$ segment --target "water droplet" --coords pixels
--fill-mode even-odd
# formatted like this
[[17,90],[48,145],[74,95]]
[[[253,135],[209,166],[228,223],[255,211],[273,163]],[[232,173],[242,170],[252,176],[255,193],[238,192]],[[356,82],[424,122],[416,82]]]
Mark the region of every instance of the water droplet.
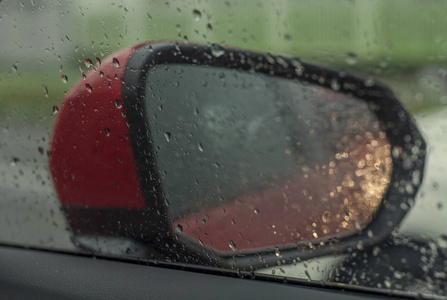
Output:
[[312,280],[308,271],[309,270],[305,270],[305,274],[310,282],[311,279]]
[[193,13],[193,16],[195,21],[199,21],[201,18],[202,14],[199,10],[195,9],[194,9],[192,13]]
[[89,58],[85,58],[84,61],[85,66],[88,68],[92,67],[93,63],[92,62]]
[[399,158],[402,153],[402,148],[398,146],[394,146],[396,147],[393,147],[392,152],[392,156],[395,158]]
[[46,97],[50,96],[48,94],[48,89],[46,85],[43,85],[43,89],[45,97]]
[[437,181],[433,181],[435,182],[432,182],[432,186],[434,190],[437,190],[439,187],[439,183]]
[[207,25],[207,29],[210,31],[214,30],[213,29],[212,24],[208,23]]
[[44,149],[42,147],[38,147],[38,151],[42,156],[44,153]]
[[405,211],[408,211],[410,209],[409,205],[405,203],[401,203],[400,206],[401,209]]
[[170,138],[172,134],[173,133],[167,132],[165,132],[164,135],[167,142],[170,142]]
[[202,144],[199,142],[198,143],[198,150],[202,152],[204,151]]
[[177,224],[176,229],[178,232],[182,233],[183,231],[183,227],[179,224]]
[[358,220],[357,222],[356,220],[355,225],[356,230],[361,230],[362,229],[362,225]]
[[380,254],[381,250],[380,248],[376,246],[376,247],[373,248],[373,256],[378,256]]
[[54,115],[58,114],[59,110],[58,106],[54,105],[53,107],[53,111],[52,114]]
[[278,257],[282,256],[281,255],[279,249],[280,248],[275,248],[275,255]]
[[374,79],[370,77],[367,77],[364,82],[365,87],[370,87],[374,85],[375,83]]
[[405,186],[405,190],[408,194],[412,194],[414,191],[413,187],[411,183],[407,183]]
[[233,251],[237,251],[238,250],[235,243],[231,240],[229,240],[229,246]]
[[258,209],[255,209],[254,212],[256,215],[260,215],[258,214],[260,213]]
[[19,158],[15,157],[14,156],[10,162],[10,166],[17,166],[15,165],[19,162]]
[[304,67],[300,64],[296,66],[295,67],[295,73],[299,76],[301,76],[304,72]]
[[119,62],[117,58],[113,58],[113,61],[112,62],[115,67],[119,67]]
[[348,52],[346,56],[345,60],[348,65],[355,65],[357,63],[358,59],[358,58],[357,54],[356,54],[352,52]]
[[101,66],[101,62],[100,58],[96,57],[95,58],[96,66],[100,67]]
[[105,128],[104,131],[104,133],[107,137],[110,136],[110,129],[109,128]]
[[89,93],[92,93],[92,88],[89,84],[85,84],[85,87]]
[[338,91],[340,89],[340,85],[337,79],[333,78],[335,79],[332,79],[330,83],[331,87],[334,91]]
[[12,67],[14,72],[17,72],[18,67],[16,66],[18,65],[13,64]]
[[221,46],[217,44],[212,44],[211,47],[211,52],[214,57],[219,57],[223,55],[224,53],[225,55],[225,49]]
[[63,83],[67,83],[68,81],[68,77],[65,75],[61,75],[61,79]]
[[322,220],[325,224],[326,223],[329,221],[330,212],[329,211],[325,211],[322,216]]
[[86,80],[86,74],[84,73],[82,73],[82,76],[83,80]]
[[121,109],[122,108],[122,104],[117,100],[115,100],[115,104],[116,108]]
[[104,74],[101,70],[100,73],[100,77],[104,77]]
[[358,245],[356,246],[358,250],[364,250],[364,245],[362,241],[360,241],[356,244]]

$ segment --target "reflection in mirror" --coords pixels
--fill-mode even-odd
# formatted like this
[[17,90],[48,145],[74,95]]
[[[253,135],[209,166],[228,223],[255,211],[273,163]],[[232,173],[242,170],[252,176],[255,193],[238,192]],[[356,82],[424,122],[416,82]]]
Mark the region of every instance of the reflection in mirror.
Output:
[[173,225],[182,238],[187,238],[218,251],[242,251],[319,240],[346,235],[366,226],[380,205],[389,183],[392,170],[392,161],[389,143],[376,117],[362,100],[324,88],[296,81],[236,70],[178,64],[153,68],[148,72],[146,91],[146,112],[163,190],[170,209]]

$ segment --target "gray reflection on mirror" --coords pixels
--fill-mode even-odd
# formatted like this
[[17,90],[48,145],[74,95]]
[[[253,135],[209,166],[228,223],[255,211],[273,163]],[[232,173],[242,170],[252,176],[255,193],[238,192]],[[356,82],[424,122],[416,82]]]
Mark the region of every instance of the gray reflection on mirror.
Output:
[[220,251],[233,251],[285,244],[347,233],[365,226],[379,206],[388,185],[392,168],[389,144],[375,116],[363,101],[323,88],[296,81],[236,70],[202,66],[173,64],[152,69],[148,72],[146,90],[146,111],[164,192],[169,203],[174,226],[184,234]]

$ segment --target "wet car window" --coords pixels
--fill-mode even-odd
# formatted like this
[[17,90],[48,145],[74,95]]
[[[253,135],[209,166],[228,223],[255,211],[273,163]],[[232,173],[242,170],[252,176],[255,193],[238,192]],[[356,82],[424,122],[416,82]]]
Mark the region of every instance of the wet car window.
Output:
[[[428,146],[422,185],[414,199],[398,208],[408,212],[402,223],[393,230],[390,238],[369,248],[358,247],[342,254],[334,253],[304,261],[284,263],[279,252],[275,266],[258,269],[256,273],[374,288],[380,290],[405,292],[428,295],[446,295],[447,265],[447,239],[444,177],[447,171],[445,138],[447,109],[446,21],[447,4],[437,1],[310,1],[219,1],[215,2],[169,1],[127,1],[104,4],[91,1],[68,3],[39,0],[17,2],[4,0],[0,4],[0,133],[0,243],[55,250],[87,251],[74,237],[84,232],[76,229],[64,206],[77,196],[65,192],[63,201],[55,187],[62,179],[74,184],[85,181],[77,175],[65,172],[61,178],[53,177],[49,164],[53,156],[51,143],[61,111],[71,105],[63,102],[66,97],[72,97],[70,90],[79,84],[91,95],[113,89],[115,82],[122,82],[123,78],[101,74],[99,68],[107,63],[107,57],[127,47],[150,41],[169,41],[180,44],[204,44],[212,47],[214,56],[220,57],[220,45],[291,57],[338,70],[341,78],[349,72],[363,76],[366,88],[380,81],[388,85],[415,120]],[[353,181],[364,193],[357,193],[357,198],[368,204],[368,211],[377,212],[380,205],[388,205],[383,198],[393,170],[389,162],[397,150],[385,145],[388,141],[374,114],[369,113],[371,107],[349,95],[340,107],[336,99],[341,86],[335,81],[330,84],[332,91],[313,85],[295,86],[287,81],[235,71],[172,64],[148,71],[148,80],[142,84],[148,91],[143,114],[150,129],[151,140],[163,194],[170,208],[169,222],[180,238],[184,235],[223,252],[263,245],[241,236],[257,231],[230,214],[245,207],[250,211],[250,218],[261,218],[269,212],[243,202],[255,193],[286,194],[293,176],[305,176],[318,165],[330,168],[360,134],[369,148],[379,149],[377,157],[355,161],[355,167],[363,169]],[[128,249],[134,244],[117,236],[106,239],[98,234],[85,235],[86,244],[96,244],[95,250],[113,248],[112,254],[132,257]],[[300,241],[314,240],[333,233],[320,226],[337,213],[327,211],[301,233]],[[118,138],[120,152],[132,138],[108,126],[93,134],[98,137],[93,143],[99,144],[106,138]],[[353,217],[351,212],[339,212],[337,221],[346,228],[359,230],[374,217]],[[217,241],[202,231],[208,228],[217,228],[226,222],[232,226],[225,234],[238,236]],[[269,224],[268,235],[288,234],[291,242],[297,242],[297,232],[287,222],[280,231],[278,224]],[[300,189],[301,195],[307,199],[314,193],[326,191],[332,183],[321,181],[319,185]],[[133,203],[114,207],[118,215],[124,215],[129,206],[142,204],[138,197],[147,192],[137,186]],[[110,195],[121,193],[140,173],[128,182],[114,182]],[[97,215],[96,206],[77,198],[76,205]],[[119,115],[126,117],[126,106],[118,99],[111,99]],[[131,231],[147,225],[144,216],[132,219]],[[98,75],[110,84],[99,87],[86,82]],[[394,181],[408,195],[413,191],[410,183]],[[118,70],[126,62],[111,58],[111,65]],[[227,207],[228,215],[213,223],[213,216],[222,215],[222,207]],[[110,213],[109,224],[123,222],[127,216],[118,219]],[[83,125],[91,122],[83,115],[74,115]],[[418,185],[422,174],[413,174],[413,184]],[[69,148],[75,151],[82,141],[82,137]],[[129,163],[120,156],[116,160],[122,165]],[[83,107],[92,107],[92,103],[84,100]],[[118,119],[108,115],[112,123],[118,124]],[[100,114],[102,107],[98,106],[92,110]],[[163,260],[163,256],[157,252],[153,257]],[[279,241],[272,238],[270,247]],[[341,181],[332,188],[344,186]],[[66,165],[73,158],[65,157]],[[108,152],[103,152],[107,164]],[[222,205],[231,202],[235,207]]]

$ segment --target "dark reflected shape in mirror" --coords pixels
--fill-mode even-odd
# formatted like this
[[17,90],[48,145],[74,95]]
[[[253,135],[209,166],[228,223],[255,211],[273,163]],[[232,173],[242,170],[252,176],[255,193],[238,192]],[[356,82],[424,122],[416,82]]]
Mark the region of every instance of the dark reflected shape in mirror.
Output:
[[319,240],[351,234],[367,225],[381,204],[391,179],[392,161],[389,142],[377,118],[364,101],[342,93],[302,82],[238,70],[194,65],[170,64],[151,69],[147,74],[146,95],[146,113],[164,194],[169,205],[173,226],[181,236],[218,251],[243,251]]

